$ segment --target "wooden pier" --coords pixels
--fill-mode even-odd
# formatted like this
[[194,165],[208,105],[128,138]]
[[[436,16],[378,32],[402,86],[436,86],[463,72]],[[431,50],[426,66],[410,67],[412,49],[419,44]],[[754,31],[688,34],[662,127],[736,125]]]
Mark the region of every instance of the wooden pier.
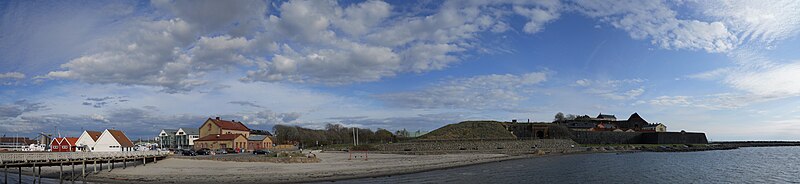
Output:
[[[107,169],[110,173],[116,163],[121,163],[124,170],[129,163],[140,164],[145,167],[147,163],[156,163],[157,161],[165,158],[171,154],[170,152],[160,151],[136,151],[132,152],[37,152],[15,153],[0,153],[0,169],[4,170],[3,183],[9,184],[14,181],[8,181],[9,169],[16,169],[18,173],[18,183],[23,183],[22,178],[22,168],[31,168],[33,172],[34,183],[41,183],[41,167],[60,167],[59,180],[63,183],[64,180],[74,181],[80,178],[85,182],[85,178],[89,173],[87,172],[97,173],[103,169],[103,164],[107,164]],[[64,166],[67,166],[71,171],[69,176],[65,176]],[[80,175],[75,177],[76,169],[76,164],[79,168]],[[87,167],[91,164],[91,168]],[[91,171],[86,169],[92,169]]]

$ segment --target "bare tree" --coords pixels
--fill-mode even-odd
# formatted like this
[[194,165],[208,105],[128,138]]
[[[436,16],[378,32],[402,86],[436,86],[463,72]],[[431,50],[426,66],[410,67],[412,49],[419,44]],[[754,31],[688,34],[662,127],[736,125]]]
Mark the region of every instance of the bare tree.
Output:
[[556,122],[560,122],[565,120],[565,115],[561,112],[559,112],[555,115],[554,120]]

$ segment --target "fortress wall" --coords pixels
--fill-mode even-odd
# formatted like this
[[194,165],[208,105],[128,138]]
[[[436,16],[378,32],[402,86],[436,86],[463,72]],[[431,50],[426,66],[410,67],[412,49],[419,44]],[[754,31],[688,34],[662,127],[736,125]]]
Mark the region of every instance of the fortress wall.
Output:
[[642,136],[642,143],[649,144],[706,144],[708,143],[705,133],[687,132],[651,132],[649,133],[644,133]]
[[572,139],[576,142],[582,144],[707,144],[708,142],[704,133],[688,132],[603,132],[581,131],[572,131],[573,135]]
[[572,139],[576,142],[582,144],[637,144],[641,143],[642,132],[604,132],[582,131],[572,131],[573,136]]
[[382,151],[441,151],[464,150],[497,150],[501,149],[518,150],[545,149],[559,149],[570,148],[572,144],[577,146],[577,143],[568,139],[536,139],[532,140],[490,140],[482,141],[478,140],[448,141],[435,141],[413,142],[409,142],[386,144],[375,145],[375,149]]

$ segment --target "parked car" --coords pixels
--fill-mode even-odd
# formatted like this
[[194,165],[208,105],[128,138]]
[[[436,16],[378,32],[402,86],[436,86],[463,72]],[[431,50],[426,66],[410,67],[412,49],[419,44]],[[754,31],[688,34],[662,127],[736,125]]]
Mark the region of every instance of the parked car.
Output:
[[236,150],[232,148],[225,148],[225,150],[227,153],[231,153],[234,154],[239,152],[236,152]]
[[182,155],[187,156],[197,156],[197,153],[195,151],[189,150],[183,150],[182,153]]
[[197,155],[209,155],[211,152],[211,150],[207,148],[201,148],[203,149],[199,149],[195,151]]
[[272,152],[268,150],[255,150],[254,149],[253,154],[257,155],[258,154],[266,154],[264,155],[269,154]]
[[228,154],[228,152],[224,149],[218,149],[214,151],[216,154]]

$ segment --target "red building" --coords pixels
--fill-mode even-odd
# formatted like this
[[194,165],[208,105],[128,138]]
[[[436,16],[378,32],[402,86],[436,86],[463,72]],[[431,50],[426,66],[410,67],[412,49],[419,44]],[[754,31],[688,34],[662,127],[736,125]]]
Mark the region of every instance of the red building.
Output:
[[65,137],[63,138],[55,138],[50,144],[51,148],[51,152],[75,152],[77,148],[76,143],[78,139],[79,138],[71,137]]

